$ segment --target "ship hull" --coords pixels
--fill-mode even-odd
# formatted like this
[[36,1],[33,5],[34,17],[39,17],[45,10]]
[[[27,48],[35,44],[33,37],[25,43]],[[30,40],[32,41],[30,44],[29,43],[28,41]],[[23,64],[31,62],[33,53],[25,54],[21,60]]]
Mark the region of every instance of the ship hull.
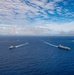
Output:
[[61,46],[58,46],[59,49],[70,50],[70,48]]
[[9,49],[13,49],[17,47],[14,46],[10,46]]

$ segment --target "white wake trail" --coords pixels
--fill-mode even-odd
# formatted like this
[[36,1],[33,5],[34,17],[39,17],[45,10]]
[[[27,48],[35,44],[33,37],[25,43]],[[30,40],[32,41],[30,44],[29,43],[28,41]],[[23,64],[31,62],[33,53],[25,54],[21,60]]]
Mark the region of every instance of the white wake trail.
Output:
[[45,41],[41,40],[42,41],[46,44],[54,47],[58,47],[58,46]]
[[17,48],[23,46],[30,44],[28,43],[24,43],[26,44],[22,44],[15,46]]

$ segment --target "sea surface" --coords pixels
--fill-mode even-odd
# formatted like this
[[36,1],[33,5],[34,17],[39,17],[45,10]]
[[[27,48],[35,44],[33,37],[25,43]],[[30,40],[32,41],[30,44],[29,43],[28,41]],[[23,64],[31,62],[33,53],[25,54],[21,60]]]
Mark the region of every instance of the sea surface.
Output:
[[[74,40],[74,37],[72,36],[45,36],[39,37],[23,36],[0,36],[0,75],[74,75],[74,41],[71,40]],[[59,44],[70,47],[71,49],[70,51],[61,49],[59,49],[56,47],[51,45],[52,44],[54,45],[59,45]],[[16,49],[11,49],[10,51],[9,47],[12,45],[15,46],[19,46],[20,44],[20,47],[14,48]],[[51,43],[50,45],[49,45],[43,42],[45,41],[49,43]],[[24,43],[28,43],[28,44],[21,46],[23,44],[26,44]]]

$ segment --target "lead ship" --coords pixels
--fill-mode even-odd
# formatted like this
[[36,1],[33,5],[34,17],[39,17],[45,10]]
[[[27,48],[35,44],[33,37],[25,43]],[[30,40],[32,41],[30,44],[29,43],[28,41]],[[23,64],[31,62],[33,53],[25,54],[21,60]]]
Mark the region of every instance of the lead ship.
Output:
[[10,46],[9,49],[13,49],[17,47],[15,46]]
[[65,46],[59,45],[58,44],[58,48],[68,50],[70,50],[70,48]]

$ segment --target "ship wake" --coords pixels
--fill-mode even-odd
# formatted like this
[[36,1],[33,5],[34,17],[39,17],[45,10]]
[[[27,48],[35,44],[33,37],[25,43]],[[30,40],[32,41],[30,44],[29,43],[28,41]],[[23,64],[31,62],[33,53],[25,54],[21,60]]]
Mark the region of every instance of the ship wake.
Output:
[[30,44],[28,43],[24,43],[26,44],[22,44],[15,46],[16,48],[24,46]]
[[59,47],[58,46],[45,41],[41,40],[43,42],[48,45],[55,47]]

